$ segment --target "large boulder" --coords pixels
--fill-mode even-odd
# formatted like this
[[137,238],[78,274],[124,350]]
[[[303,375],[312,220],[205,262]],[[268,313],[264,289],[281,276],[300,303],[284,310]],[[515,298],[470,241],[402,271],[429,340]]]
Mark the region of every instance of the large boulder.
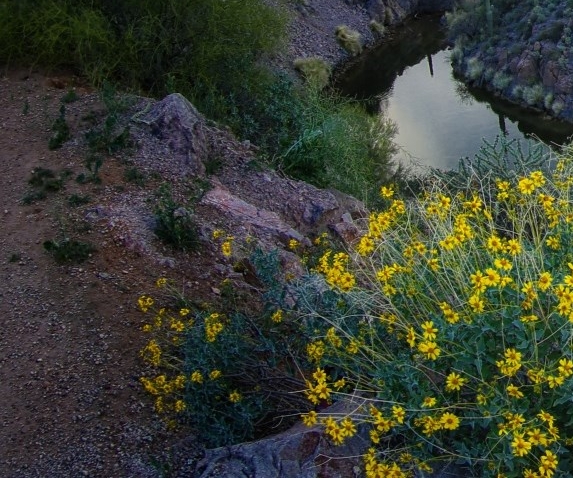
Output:
[[208,152],[205,134],[205,119],[189,101],[182,94],[174,93],[155,103],[149,111],[137,118],[138,122],[146,124],[149,128],[152,135],[165,142],[174,154],[188,169],[191,174],[205,174],[204,162]]

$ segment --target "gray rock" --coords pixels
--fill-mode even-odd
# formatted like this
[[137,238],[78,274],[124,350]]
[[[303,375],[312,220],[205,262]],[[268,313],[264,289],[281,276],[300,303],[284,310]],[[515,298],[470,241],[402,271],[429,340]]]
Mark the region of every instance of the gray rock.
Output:
[[[283,433],[253,442],[208,450],[198,464],[194,475],[198,478],[349,478],[365,476],[362,457],[371,445],[367,429],[359,426],[357,434],[339,446],[333,445],[324,435],[320,426],[309,428],[300,423]],[[468,478],[472,476],[468,470],[451,462],[444,461],[434,467],[434,471],[430,474],[419,472],[415,473],[416,478]],[[324,411],[341,416],[350,413],[356,409],[358,396],[346,402],[338,402]]]
[[203,175],[205,171],[204,161],[208,150],[205,135],[205,119],[189,101],[179,93],[175,93],[154,104],[149,111],[137,119],[137,121],[148,125],[152,134],[167,144],[169,148],[188,167],[190,174]]

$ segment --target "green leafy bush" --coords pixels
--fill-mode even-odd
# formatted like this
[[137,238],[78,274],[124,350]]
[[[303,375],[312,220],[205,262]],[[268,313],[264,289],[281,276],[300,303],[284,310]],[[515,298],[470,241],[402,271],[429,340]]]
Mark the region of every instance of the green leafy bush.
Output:
[[265,300],[259,308],[259,300],[249,302],[250,313],[238,311],[234,306],[227,310],[226,304],[235,305],[233,285],[229,280],[223,281],[221,302],[215,306],[198,305],[175,288],[173,283],[164,278],[157,280],[158,291],[155,298],[146,295],[139,298],[138,307],[149,317],[142,330],[151,337],[140,353],[152,369],[141,380],[144,387],[154,398],[155,409],[162,417],[192,426],[206,445],[211,447],[227,445],[262,436],[292,423],[301,411],[308,410],[309,406],[301,395],[296,393],[304,387],[299,368],[305,365],[304,360],[298,363],[296,358],[302,356],[295,342],[284,338],[296,336],[296,326],[281,309],[284,298],[279,277],[282,273],[277,255],[253,251],[252,261],[260,283],[265,291]]
[[175,201],[171,194],[170,188],[166,185],[162,185],[159,190],[158,195],[158,201],[155,210],[155,225],[154,232],[159,239],[177,249],[188,251],[197,249],[199,245],[199,233],[191,210],[186,206]]
[[[383,470],[396,470],[394,476],[403,476],[414,470],[428,471],[436,461],[454,460],[471,468],[476,477],[570,476],[573,437],[571,400],[573,395],[573,226],[572,178],[573,162],[569,151],[560,157],[552,172],[535,171],[506,173],[509,179],[494,176],[488,181],[468,180],[465,190],[450,195],[445,184],[437,180],[419,199],[404,203],[385,190],[388,207],[369,216],[366,231],[349,252],[326,251],[316,268],[325,282],[312,277],[299,286],[299,297],[316,297],[296,302],[312,336],[306,352],[317,368],[308,378],[306,394],[312,404],[344,398],[357,404],[351,416],[333,416],[314,410],[304,416],[306,424],[323,423],[326,436],[335,443],[342,443],[361,426],[367,427],[372,445],[365,457],[366,476],[375,476]],[[323,292],[326,283],[334,299]]]
[[307,58],[296,58],[293,63],[295,69],[301,72],[305,79],[310,85],[319,89],[322,89],[328,85],[331,73],[331,67],[324,59],[317,57],[311,57]]
[[71,263],[81,263],[88,259],[97,250],[94,246],[88,243],[69,238],[65,238],[61,241],[51,240],[45,241],[43,244],[45,250],[52,255],[58,264]]
[[362,51],[362,46],[361,35],[356,31],[351,29],[345,25],[341,25],[336,28],[335,33],[336,39],[342,48],[347,51],[350,55],[354,56],[360,54]]
[[304,179],[322,187],[334,187],[367,202],[374,199],[381,184],[390,180],[392,174],[391,159],[396,150],[392,139],[396,132],[395,125],[381,115],[371,117],[359,105],[351,100],[343,100],[332,95],[311,89],[307,94],[301,118],[304,128],[296,139],[282,156],[282,169],[289,174]]

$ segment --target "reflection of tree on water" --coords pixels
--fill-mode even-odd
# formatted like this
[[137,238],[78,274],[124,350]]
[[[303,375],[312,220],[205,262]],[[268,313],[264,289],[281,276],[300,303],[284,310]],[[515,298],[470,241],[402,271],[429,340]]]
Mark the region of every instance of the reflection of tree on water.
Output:
[[541,113],[533,112],[502,99],[491,93],[485,90],[469,87],[454,76],[456,94],[459,98],[462,104],[471,104],[476,101],[479,103],[485,103],[491,108],[492,112],[498,115],[499,121],[500,132],[507,136],[508,133],[507,120],[516,125],[518,130],[526,137],[536,137],[544,143],[556,145],[562,145],[569,142],[573,132],[573,125],[568,123],[549,118]]
[[427,57],[429,68],[430,76],[433,77],[434,75],[433,66],[432,55],[428,53]]
[[504,137],[508,135],[508,132],[505,121],[505,116],[502,114],[498,114],[499,124],[500,130]]
[[363,55],[353,64],[352,68],[336,79],[333,86],[345,95],[367,101],[367,109],[374,114],[376,106],[369,100],[373,97],[384,93],[391,88],[397,77],[403,74],[406,69],[419,63],[427,56],[430,66],[430,73],[433,77],[433,66],[430,56],[444,49],[445,35],[443,27],[440,23],[440,15],[430,15],[422,19],[407,21],[404,27],[395,33],[391,40]]
[[465,84],[459,81],[455,81],[455,93],[459,100],[462,105],[471,105],[475,102],[474,98],[468,90]]

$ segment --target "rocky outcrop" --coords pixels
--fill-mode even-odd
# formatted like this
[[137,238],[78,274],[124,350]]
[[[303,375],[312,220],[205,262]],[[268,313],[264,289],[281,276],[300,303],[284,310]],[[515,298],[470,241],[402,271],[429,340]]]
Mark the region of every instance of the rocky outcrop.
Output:
[[[198,461],[192,475],[198,478],[348,478],[363,476],[364,465],[362,458],[371,444],[367,428],[362,426],[358,428],[356,435],[347,439],[341,446],[334,445],[325,437],[321,426],[307,427],[300,423],[285,432],[253,442],[240,444],[228,447],[207,450],[203,459]],[[414,478],[467,478],[472,476],[468,469],[448,462],[434,465],[434,471],[430,474],[415,471]],[[336,416],[344,416],[355,410],[360,404],[360,398],[354,397],[345,402],[338,402],[323,411]]]
[[[200,215],[206,240],[213,229],[220,228],[233,232],[237,239],[249,237],[255,238],[266,248],[285,248],[292,239],[303,245],[309,245],[313,237],[329,229],[340,233],[340,237],[348,242],[357,236],[355,221],[367,215],[364,205],[359,201],[340,192],[319,189],[307,183],[287,178],[272,170],[253,166],[256,161],[256,148],[249,143],[237,141],[232,134],[207,122],[188,100],[179,94],[172,94],[160,101],[142,106],[142,110],[133,117],[136,127],[134,131],[140,147],[137,159],[139,165],[171,178],[173,184],[185,178],[204,184],[205,190],[196,204],[195,214]],[[124,215],[117,204],[114,212],[108,211],[109,221],[118,223]],[[146,250],[144,246],[137,249]]]
[[366,0],[366,7],[371,16],[375,19],[382,22],[387,25],[391,25],[399,23],[409,16],[418,14],[442,12],[452,8],[454,0],[385,0],[381,1],[377,0]]
[[494,24],[494,35],[485,37],[480,34],[479,24],[483,21],[476,12],[468,12],[465,24],[459,21],[452,34],[457,44],[452,55],[454,71],[471,85],[484,88],[501,97],[525,107],[544,111],[550,116],[573,122],[573,51],[571,47],[571,32],[573,21],[565,12],[570,11],[568,3],[563,0],[544,5],[525,2],[494,6],[494,15],[498,17]]
[[[337,43],[335,33],[337,27],[344,25],[360,34],[362,45],[366,47],[370,46],[381,40],[380,32],[373,31],[371,23],[373,20],[383,27],[393,26],[401,23],[408,17],[416,14],[441,12],[452,8],[454,0],[306,0],[298,3],[294,10],[289,33],[290,38],[288,51],[279,58],[279,63],[290,67],[294,59],[300,57],[320,57],[332,65],[336,66],[347,60],[352,56]],[[275,0],[268,0],[271,4]]]
[[[367,433],[361,432],[350,438],[342,446],[334,446],[324,435],[320,426],[309,428],[300,423],[283,433],[253,442],[207,451],[205,457],[198,465],[196,476],[200,478],[230,477],[237,478],[248,478],[252,477],[269,478],[295,477],[300,478],[316,478],[320,477],[339,478],[354,477],[362,465],[360,456],[365,453],[370,443]],[[356,404],[338,402],[327,411],[336,414],[347,414],[355,408]]]
[[166,97],[163,101],[154,104],[149,111],[139,116],[137,121],[146,124],[150,129],[150,133],[165,143],[179,161],[193,174],[205,174],[204,162],[206,159],[207,151],[205,135],[205,122],[193,105],[180,94],[176,93]]

